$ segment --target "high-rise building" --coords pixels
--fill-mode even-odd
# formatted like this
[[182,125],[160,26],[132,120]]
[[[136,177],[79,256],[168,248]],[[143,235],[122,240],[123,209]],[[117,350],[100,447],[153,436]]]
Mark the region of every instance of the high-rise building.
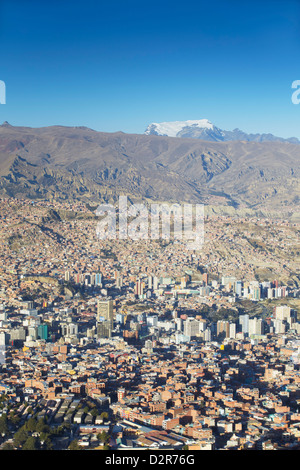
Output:
[[109,321],[105,320],[104,320],[97,323],[97,337],[100,338],[111,338],[112,333],[112,329],[110,328]]
[[125,324],[125,315],[120,313],[119,313],[117,314],[116,315],[116,322],[120,324]]
[[284,320],[289,321],[292,316],[292,310],[289,306],[285,305],[281,305],[283,306],[276,306],[275,311],[275,317],[276,319],[284,321]]
[[0,321],[7,321],[7,312],[4,307],[5,306],[0,306]]
[[155,326],[156,327],[158,323],[158,316],[156,315],[150,315],[152,316],[147,316],[146,323],[147,321],[147,325],[151,326]]
[[245,315],[240,315],[239,319],[239,323],[241,327],[241,331],[245,334],[248,334],[249,332],[249,315],[247,314],[243,314]]
[[101,321],[99,320],[104,319],[110,320],[112,324],[113,322],[113,301],[111,300],[101,301],[103,300],[98,300],[97,305],[97,321]]
[[183,323],[183,322],[182,318],[176,318],[175,320],[176,330],[178,331],[182,331]]
[[208,328],[206,328],[203,333],[204,337],[203,335],[203,338],[205,342],[210,342],[212,338],[211,339],[212,335],[211,330]]
[[10,341],[14,341],[18,340],[25,341],[26,337],[26,332],[25,328],[21,327],[17,328],[12,328],[10,331]]
[[221,335],[222,336],[226,338],[228,338],[229,337],[230,327],[229,321],[225,320],[219,320],[217,323],[217,336]]
[[249,319],[249,336],[252,335],[262,335],[264,332],[264,323],[262,319],[259,319],[255,317],[256,318]]
[[95,276],[95,284],[96,286],[100,286],[102,283],[102,274],[100,273],[96,273]]
[[231,322],[229,326],[229,337],[231,338],[235,338],[236,336],[236,324]]
[[274,297],[274,288],[273,290],[270,286],[267,290],[267,298],[269,299]]
[[7,342],[7,333],[5,331],[1,331],[0,334],[0,346],[5,346],[5,345]]
[[223,276],[222,279],[222,285],[224,285],[227,289],[231,289],[236,281],[236,278],[233,276]]
[[199,335],[200,329],[199,321],[191,317],[189,318],[187,318],[184,322],[184,335],[188,336],[189,337],[194,337],[198,335]]
[[78,332],[78,326],[76,323],[72,322],[64,322],[66,323],[61,323],[61,330],[62,336],[66,336],[68,337],[73,336],[77,336]]
[[287,323],[288,328],[294,328],[294,326],[297,320],[297,316],[294,310],[290,308],[290,307],[286,305],[281,305],[283,306],[277,306],[276,305],[274,318],[283,322]]
[[284,321],[276,319],[273,319],[271,322],[271,324],[275,334],[284,334],[287,330],[287,323]]
[[259,286],[254,286],[252,290],[252,300],[260,300],[261,295],[260,288]]
[[37,328],[34,326],[29,326],[28,331],[28,335],[31,339],[36,340],[38,337]]
[[99,299],[97,306],[97,318],[98,326],[97,324],[98,336],[104,338],[110,338],[112,333],[113,325],[113,300],[101,301]]
[[242,282],[243,281],[239,280],[235,282],[235,292],[237,296],[241,297],[242,295]]
[[134,292],[136,296],[142,296],[144,293],[145,283],[143,281],[139,280],[138,280],[135,285],[135,287]]
[[117,396],[118,400],[119,401],[125,397],[126,393],[126,392],[125,388],[121,387],[123,388],[119,388],[117,392]]

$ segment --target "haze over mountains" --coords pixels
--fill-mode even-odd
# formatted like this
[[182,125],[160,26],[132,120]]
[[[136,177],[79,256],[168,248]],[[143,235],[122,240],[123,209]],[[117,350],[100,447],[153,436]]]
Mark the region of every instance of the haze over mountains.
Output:
[[103,201],[117,201],[118,196],[126,194],[130,200],[202,203],[216,211],[238,211],[242,214],[268,214],[299,218],[300,172],[300,145],[295,143],[276,141],[211,141],[183,136],[179,138],[166,136],[100,132],[84,127],[53,126],[41,128],[17,127],[4,123],[0,128],[0,195],[35,199],[46,198],[51,200],[80,201],[95,206]]

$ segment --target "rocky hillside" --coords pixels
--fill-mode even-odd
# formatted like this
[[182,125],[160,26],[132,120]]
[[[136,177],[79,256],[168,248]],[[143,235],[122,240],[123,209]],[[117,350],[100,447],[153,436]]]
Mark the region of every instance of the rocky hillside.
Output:
[[125,194],[132,200],[137,200],[203,203],[213,210],[239,211],[243,215],[250,213],[280,215],[298,217],[300,188],[300,145],[284,142],[249,142],[239,141],[217,142],[203,141],[198,139],[118,133],[102,133],[83,127],[70,127],[56,126],[41,128],[15,127],[5,123],[0,128],[0,197],[10,196],[35,199],[42,198],[61,200],[79,200],[94,205],[102,201],[116,201],[119,194]]

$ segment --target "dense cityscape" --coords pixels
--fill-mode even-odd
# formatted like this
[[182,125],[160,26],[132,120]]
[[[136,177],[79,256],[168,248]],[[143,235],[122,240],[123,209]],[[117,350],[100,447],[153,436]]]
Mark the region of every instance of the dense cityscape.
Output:
[[278,220],[211,215],[205,217],[205,240],[201,250],[189,251],[181,240],[97,240],[95,209],[84,204],[2,198],[0,202],[0,242],[2,247],[0,273],[0,409],[1,449],[86,450],[259,450],[298,449],[300,441],[300,382],[299,257],[299,224]]

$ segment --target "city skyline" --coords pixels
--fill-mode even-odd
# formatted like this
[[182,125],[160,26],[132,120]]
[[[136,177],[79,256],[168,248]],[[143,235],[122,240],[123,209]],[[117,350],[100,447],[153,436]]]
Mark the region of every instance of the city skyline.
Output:
[[[158,456],[157,451],[166,450],[173,457],[188,449],[188,457],[197,459],[198,450],[299,450],[299,432],[300,330],[299,311],[298,226],[282,220],[239,218],[215,214],[206,219],[207,240],[202,249],[192,253],[184,249],[184,242],[117,240],[95,240],[95,222],[89,209],[82,203],[35,201],[33,211],[32,201],[1,198],[0,241],[7,249],[2,251],[0,302],[0,408],[1,450],[110,450],[109,455],[138,455],[143,449],[145,455]],[[17,237],[22,226],[22,237]]]
[[179,3],[167,1],[142,4],[136,0],[52,2],[1,0],[0,7],[1,70],[0,77],[0,415],[0,450],[100,450],[104,464],[195,464],[202,450],[300,450],[300,259],[299,240],[300,74],[296,59],[299,49],[300,1],[196,2]]

